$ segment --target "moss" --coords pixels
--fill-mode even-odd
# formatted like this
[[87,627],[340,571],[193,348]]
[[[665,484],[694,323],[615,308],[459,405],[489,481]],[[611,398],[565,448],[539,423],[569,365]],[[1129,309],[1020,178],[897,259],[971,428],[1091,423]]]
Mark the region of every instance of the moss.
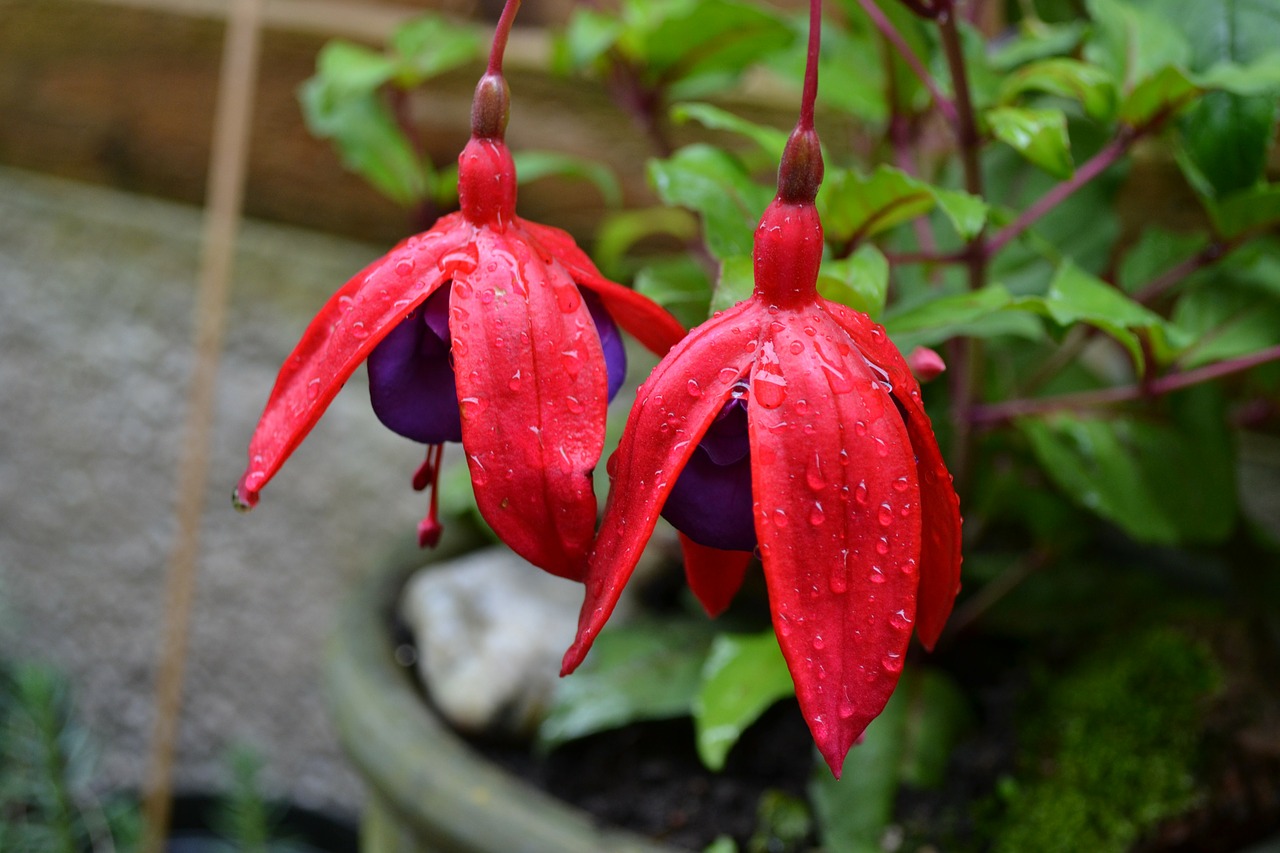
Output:
[[998,829],[993,850],[999,853],[1074,851],[1124,851],[1160,821],[1183,811],[1193,800],[1203,705],[1219,681],[1218,666],[1209,651],[1201,644],[1170,628],[1153,629],[1095,654],[1049,686],[1043,710],[1027,728],[1026,741],[1036,760],[1001,792],[1006,804],[1005,819]]

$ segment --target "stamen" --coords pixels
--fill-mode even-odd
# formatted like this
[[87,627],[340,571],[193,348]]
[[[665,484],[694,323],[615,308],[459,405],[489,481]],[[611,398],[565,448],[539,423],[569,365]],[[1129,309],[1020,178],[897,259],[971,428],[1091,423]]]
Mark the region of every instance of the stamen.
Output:
[[443,452],[443,444],[434,444],[427,447],[425,460],[415,473],[412,482],[415,491],[430,490],[430,498],[428,514],[418,525],[418,540],[420,548],[433,548],[438,544],[444,528],[438,518],[438,483]]

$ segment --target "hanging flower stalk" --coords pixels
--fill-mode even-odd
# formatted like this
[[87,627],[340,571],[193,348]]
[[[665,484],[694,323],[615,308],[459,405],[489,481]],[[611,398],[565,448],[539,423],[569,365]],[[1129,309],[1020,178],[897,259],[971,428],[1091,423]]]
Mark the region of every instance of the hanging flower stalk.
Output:
[[462,441],[479,509],[498,536],[523,557],[554,574],[581,580],[598,511],[590,477],[603,449],[606,405],[622,383],[626,362],[618,325],[660,356],[684,335],[682,326],[656,303],[604,278],[567,233],[516,216],[516,170],[504,139],[510,96],[501,68],[505,44],[520,2],[508,0],[497,27],[487,70],[477,85],[472,108],[472,136],[459,158],[459,212],[441,218],[430,230],[408,239],[356,275],[322,307],[283,366],[249,446],[249,464],[234,494],[238,507],[255,506],[261,490],[310,431],[358,364],[367,360],[374,413],[393,431],[427,445],[426,460],[412,480],[416,489],[432,489],[429,513],[418,528],[421,545],[434,545],[440,536],[435,490],[444,442]]
[[863,314],[821,298],[816,289],[824,236],[815,203],[824,168],[814,123],[821,3],[812,0],[808,60],[800,117],[782,155],[776,195],[755,232],[753,296],[700,325],[666,355],[640,389],[616,454],[609,461],[612,489],[588,569],[578,637],[563,659],[565,675],[578,667],[611,613],[661,513],[680,529],[689,586],[711,615],[719,614],[736,594],[754,549],[760,552],[776,634],[793,678],[800,706],[822,755],[838,778],[849,748],[884,707],[898,681],[913,626],[927,649],[936,643],[959,588],[961,520],[956,496],[909,366],[880,327]]

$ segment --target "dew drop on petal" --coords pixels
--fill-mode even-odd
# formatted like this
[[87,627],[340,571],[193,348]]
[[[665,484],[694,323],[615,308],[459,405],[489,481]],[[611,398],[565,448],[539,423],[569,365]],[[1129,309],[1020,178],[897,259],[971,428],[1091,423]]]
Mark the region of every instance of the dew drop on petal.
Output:
[[516,391],[520,389],[522,376],[520,370],[517,370],[510,378],[507,384],[511,391]]
[[894,490],[900,493],[907,491],[909,487],[908,477],[903,476],[894,481],[893,486]]
[[820,650],[824,649],[826,644],[824,638],[820,635],[815,635],[815,636],[812,642],[813,648],[816,650]]
[[872,584],[883,584],[886,580],[882,569],[878,566],[873,566],[871,574],[869,579]]
[[876,445],[876,451],[878,456],[882,458],[887,458],[889,454],[889,450],[886,443],[880,437],[875,437],[874,441]]
[[412,259],[403,258],[395,263],[395,271],[397,275],[404,277],[411,275],[414,269],[414,263]]
[[350,331],[351,337],[361,340],[368,338],[370,333],[362,321],[357,321],[352,326]]
[[581,304],[581,296],[575,286],[564,286],[556,289],[556,299],[557,305],[563,313],[572,313],[576,311]]
[[566,396],[566,405],[570,412],[574,414],[580,414],[584,411],[584,407],[580,400],[573,396]]
[[849,700],[843,700],[838,707],[838,714],[843,719],[850,719],[854,714],[854,706]]
[[779,528],[783,528],[787,526],[789,520],[784,509],[780,508],[774,509],[773,518],[774,524]]
[[726,366],[719,371],[718,377],[721,382],[726,384],[734,382],[738,376],[738,372],[734,369]]
[[810,489],[816,491],[820,491],[826,488],[827,484],[827,480],[822,471],[820,457],[816,452],[806,468],[806,482]]
[[350,312],[354,307],[354,301],[352,297],[348,295],[341,295],[338,300],[339,306],[343,312]]
[[905,610],[898,610],[890,617],[890,624],[897,629],[902,629],[909,628],[912,623],[912,619],[907,614]]
[[452,296],[458,299],[465,299],[470,298],[472,291],[472,287],[465,280],[456,280],[453,285]]
[[701,388],[697,380],[692,378],[687,381],[686,387],[688,392],[691,397],[697,398],[701,396],[702,392]]
[[306,388],[306,395],[309,400],[315,400],[319,396],[322,382],[319,378],[312,378],[309,382]]
[[903,668],[903,662],[901,654],[887,653],[882,662],[882,666],[886,672],[895,673],[901,672]]
[[858,436],[861,437],[866,436],[868,428],[866,422],[860,420],[855,423],[855,431]]
[[785,379],[780,375],[761,370],[757,370],[754,375],[752,391],[757,402],[766,409],[775,409],[785,401],[787,384]]
[[880,504],[877,517],[881,526],[888,527],[893,523],[893,517],[892,508],[888,503]]
[[803,345],[801,341],[795,339],[789,346],[790,352],[794,355],[799,355],[803,350]]
[[809,521],[812,526],[819,526],[823,524],[825,520],[825,515],[820,503],[815,503],[810,514]]
[[875,548],[878,554],[883,555],[889,554],[890,546],[887,537],[881,537],[876,543]]
[[865,480],[861,480],[857,486],[854,493],[855,499],[859,504],[865,505],[868,501],[868,489]]

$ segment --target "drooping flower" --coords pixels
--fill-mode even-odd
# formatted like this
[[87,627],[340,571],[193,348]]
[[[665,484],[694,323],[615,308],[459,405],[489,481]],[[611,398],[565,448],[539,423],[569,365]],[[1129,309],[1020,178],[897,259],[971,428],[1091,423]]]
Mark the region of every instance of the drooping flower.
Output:
[[[428,445],[426,462],[414,477],[415,488],[429,488],[437,481],[442,442],[462,440],[480,512],[501,539],[529,561],[557,575],[581,579],[598,512],[590,478],[603,448],[606,405],[621,384],[625,363],[618,325],[660,356],[685,333],[675,318],[646,298],[604,278],[567,233],[516,216],[516,171],[504,139],[509,95],[494,57],[477,88],[472,117],[473,134],[459,158],[459,212],[441,218],[429,231],[410,238],[353,277],[322,308],[284,364],[250,444],[248,467],[235,492],[238,506],[256,505],[261,490],[313,427],[353,371],[367,359],[374,412],[392,430]],[[430,511],[418,529],[422,544],[433,544],[439,535],[434,491]]]
[[847,751],[885,704],[899,679],[912,627],[928,649],[937,641],[959,587],[961,523],[957,499],[909,366],[879,326],[865,315],[820,297],[815,289],[823,248],[822,228],[814,202],[823,166],[817,137],[804,115],[783,156],[777,196],[764,214],[755,235],[753,296],[697,327],[663,358],[639,391],[617,451],[608,463],[612,484],[601,529],[590,559],[577,639],[564,658],[564,674],[578,667],[617,601],[661,512],[681,531],[688,584],[712,616],[724,609],[740,586],[753,549],[758,548],[769,596],[773,625],[796,687],[798,701],[822,754],[838,777]]

